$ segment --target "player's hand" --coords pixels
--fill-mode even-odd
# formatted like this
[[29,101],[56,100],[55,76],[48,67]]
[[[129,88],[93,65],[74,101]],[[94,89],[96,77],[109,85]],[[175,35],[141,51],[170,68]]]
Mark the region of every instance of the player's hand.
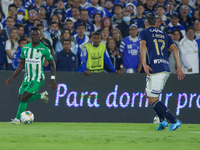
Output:
[[187,72],[192,72],[192,68],[191,68],[187,70],[189,71]]
[[51,85],[52,89],[55,89],[53,90],[57,89],[57,84],[55,80],[56,79],[51,79],[49,83],[49,88]]
[[182,70],[181,67],[177,67],[177,74],[178,80],[182,80],[183,79],[185,75]]
[[10,77],[7,81],[6,79],[5,85],[10,85],[10,84],[13,80],[12,76],[11,79]]
[[145,73],[149,76],[150,76],[149,70],[152,71],[154,71],[147,65],[143,65]]
[[91,71],[87,70],[83,72],[87,75],[85,76],[90,76],[90,72]]
[[116,70],[115,72],[118,76],[119,75],[122,73],[120,70]]
[[120,67],[120,72],[122,73],[126,72],[125,71],[124,67]]

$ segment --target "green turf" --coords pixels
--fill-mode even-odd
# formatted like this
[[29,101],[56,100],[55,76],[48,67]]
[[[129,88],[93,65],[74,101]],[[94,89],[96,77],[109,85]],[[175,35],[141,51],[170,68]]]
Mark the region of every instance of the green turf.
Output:
[[200,150],[200,125],[192,124],[183,124],[182,127],[172,132],[166,131],[156,131],[157,124],[143,124],[121,123],[41,123],[35,122],[29,125],[22,124],[16,125],[11,125],[1,121],[0,126],[0,150],[67,150],[144,150]]

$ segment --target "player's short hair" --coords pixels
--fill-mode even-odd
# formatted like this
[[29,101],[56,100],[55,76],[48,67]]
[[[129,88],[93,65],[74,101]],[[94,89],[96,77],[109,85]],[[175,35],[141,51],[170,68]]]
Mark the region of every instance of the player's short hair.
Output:
[[23,39],[23,38],[19,40],[18,43],[19,44],[21,44],[22,41],[26,41],[26,39]]
[[85,30],[86,29],[85,25],[83,23],[79,23],[77,26],[77,28],[81,26],[84,26]]
[[91,35],[93,36],[96,35],[100,36],[101,34],[99,32],[95,32]]
[[[8,11],[10,8],[11,7],[15,7],[17,9],[17,6],[14,4],[10,4],[8,7]],[[16,10],[16,11],[17,11],[18,10]]]
[[147,15],[146,13],[145,20],[147,21],[149,25],[155,25],[156,23],[156,16],[152,13],[148,13]]
[[37,24],[36,28],[37,26],[37,28],[42,26],[44,29],[44,25],[41,23],[39,24]]
[[115,4],[114,6],[114,10],[116,7],[121,7],[119,8],[123,9],[123,6],[122,5],[118,3],[119,4]]
[[58,23],[54,21],[50,23],[50,26],[54,25],[52,24],[57,24],[58,26]]
[[33,31],[38,31],[40,35],[40,31],[39,28],[35,27],[33,27],[30,29],[30,33]]
[[137,8],[141,6],[144,8],[144,5],[142,3],[138,3],[140,4],[137,4],[136,8],[137,6]]
[[71,45],[71,41],[68,37],[68,39],[64,39],[62,42],[62,46],[63,45],[65,41],[69,41]]
[[186,34],[188,31],[188,30],[192,29],[194,31],[196,30],[192,27],[188,27],[186,30]]

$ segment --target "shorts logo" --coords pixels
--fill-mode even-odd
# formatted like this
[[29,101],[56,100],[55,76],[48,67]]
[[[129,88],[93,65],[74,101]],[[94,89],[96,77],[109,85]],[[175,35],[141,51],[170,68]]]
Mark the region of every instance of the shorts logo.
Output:
[[154,64],[160,64],[161,63],[168,64],[170,63],[166,60],[162,59],[154,59]]

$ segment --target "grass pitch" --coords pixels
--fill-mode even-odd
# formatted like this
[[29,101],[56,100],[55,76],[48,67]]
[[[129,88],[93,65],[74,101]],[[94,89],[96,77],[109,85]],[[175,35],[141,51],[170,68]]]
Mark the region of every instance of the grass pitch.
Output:
[[200,150],[200,125],[194,124],[183,124],[181,128],[180,128],[175,131],[170,132],[166,130],[162,131],[156,131],[157,124],[144,124],[122,123],[42,123],[34,122],[30,125],[26,125],[21,123],[18,125],[11,125],[1,121],[0,126],[0,150],[67,150],[161,150]]

